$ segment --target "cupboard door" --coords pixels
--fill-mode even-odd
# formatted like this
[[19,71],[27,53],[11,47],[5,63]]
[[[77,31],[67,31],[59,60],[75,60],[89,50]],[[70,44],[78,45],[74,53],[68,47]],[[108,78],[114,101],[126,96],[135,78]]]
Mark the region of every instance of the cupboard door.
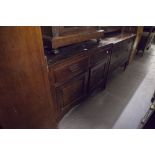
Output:
[[131,38],[127,40],[126,41],[124,44],[124,48],[122,52],[122,57],[128,61],[129,56],[132,49],[133,39],[134,38]]
[[87,85],[87,75],[86,73],[81,75],[80,75],[76,77],[70,81],[56,88],[57,100],[62,112],[63,112],[68,109],[74,104],[81,99],[86,95]]
[[92,69],[91,67],[90,74],[89,89],[89,91],[93,91],[95,88],[100,87],[104,88],[105,86],[107,76],[108,66],[108,62],[106,61],[102,63],[93,67]]
[[128,61],[130,53],[132,48],[133,42],[133,38],[131,38],[126,40],[125,40],[121,42],[115,44],[112,52],[110,66],[110,72],[114,71],[115,69],[124,64]]

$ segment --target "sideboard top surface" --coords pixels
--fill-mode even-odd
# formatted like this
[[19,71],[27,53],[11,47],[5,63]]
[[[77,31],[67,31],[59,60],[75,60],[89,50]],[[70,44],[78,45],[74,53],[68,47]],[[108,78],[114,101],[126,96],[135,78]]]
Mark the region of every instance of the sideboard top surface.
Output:
[[101,40],[100,43],[97,43],[96,40],[92,40],[81,43],[76,44],[59,48],[59,53],[55,55],[56,54],[49,53],[51,52],[46,51],[47,54],[46,54],[49,66],[60,62],[61,61],[78,55],[92,53],[90,52],[94,50],[92,49],[103,48],[101,47],[111,46],[120,42],[126,40],[135,36],[135,34],[122,34],[111,37],[107,37]]

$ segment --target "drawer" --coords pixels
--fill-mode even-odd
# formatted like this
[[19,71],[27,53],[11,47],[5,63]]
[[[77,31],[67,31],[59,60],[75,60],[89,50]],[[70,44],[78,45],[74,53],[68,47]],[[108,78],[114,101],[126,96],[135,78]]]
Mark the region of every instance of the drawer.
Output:
[[103,62],[103,60],[108,58],[109,57],[111,52],[111,48],[100,48],[102,49],[98,49],[97,52],[96,50],[91,59],[91,65],[93,65]]
[[69,60],[65,62],[55,66],[53,69],[54,77],[55,77],[55,81],[56,83],[60,83],[68,80],[81,73],[83,73],[87,71],[88,67],[89,58],[87,57],[79,57],[81,58],[72,59],[74,60]]

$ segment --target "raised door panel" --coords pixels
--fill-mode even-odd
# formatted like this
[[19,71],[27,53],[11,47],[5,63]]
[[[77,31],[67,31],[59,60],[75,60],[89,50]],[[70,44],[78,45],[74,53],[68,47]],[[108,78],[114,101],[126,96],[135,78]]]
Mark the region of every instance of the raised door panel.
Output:
[[87,87],[87,74],[84,74],[80,75],[76,77],[70,81],[64,84],[63,85],[56,88],[57,100],[62,112],[63,112],[68,109],[74,104],[81,99],[86,95]]
[[107,75],[108,67],[108,63],[107,61],[102,63],[98,65],[97,65],[92,68],[91,67],[90,74],[89,89],[90,92],[94,90],[95,88],[99,87],[104,88],[105,86]]
[[109,56],[110,52],[110,49],[108,48],[104,49],[101,49],[97,50],[95,54],[94,55],[94,64],[99,64],[100,63]]
[[123,53],[123,56],[127,58],[128,61],[129,57],[129,56],[131,52],[134,39],[135,38],[131,38],[126,41],[124,46],[125,46]]
[[110,57],[112,45],[109,45],[103,48],[100,48],[96,50],[95,51],[93,55],[91,56],[91,60],[90,63],[91,61],[91,66],[92,66],[102,63],[102,62],[108,60],[106,59]]
[[114,47],[112,53],[110,65],[110,72],[114,70],[120,66],[124,64],[128,61],[131,50],[131,49],[133,42],[133,38],[131,38],[126,40],[125,40],[114,45]]
[[112,54],[111,63],[115,63],[121,60],[123,56],[125,56],[129,54],[128,51],[128,44],[127,40],[120,42],[114,45],[113,51]]

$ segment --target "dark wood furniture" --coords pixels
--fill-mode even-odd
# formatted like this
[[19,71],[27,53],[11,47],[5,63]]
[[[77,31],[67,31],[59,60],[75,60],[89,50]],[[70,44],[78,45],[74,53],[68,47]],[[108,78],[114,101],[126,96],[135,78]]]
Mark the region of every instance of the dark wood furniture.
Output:
[[155,34],[155,27],[151,26],[149,27],[144,27],[143,33],[139,43],[138,46],[137,54],[141,54],[143,56],[145,51],[149,49],[150,48],[154,38]]
[[149,119],[147,121],[143,128],[144,129],[155,129],[155,110],[151,115]]
[[88,56],[82,56],[84,55],[80,56],[76,56],[75,58],[68,59],[64,61],[61,62],[61,61],[57,64],[56,64],[49,66],[49,76],[51,84],[51,88],[53,88],[55,92],[57,114],[57,118],[61,117],[60,116],[60,113],[64,113],[69,109],[72,107],[70,106],[76,103],[82,98],[86,95],[87,88],[88,74]]
[[134,41],[135,35],[125,34],[127,35],[119,35],[105,39],[103,39],[99,44],[95,41],[89,41],[78,44],[65,47],[61,48],[58,55],[49,56],[47,55],[49,67],[49,75],[51,88],[55,95],[55,103],[57,111],[57,121],[59,121],[63,115],[75,105],[80,103],[81,100],[84,99],[97,90],[105,88],[107,80],[110,74],[114,71],[119,67],[123,65],[125,69],[128,64],[128,61],[132,46]]
[[146,114],[142,120],[143,120],[141,123],[141,128],[146,129],[155,129],[155,90],[154,93],[151,99],[151,105],[149,109]]

